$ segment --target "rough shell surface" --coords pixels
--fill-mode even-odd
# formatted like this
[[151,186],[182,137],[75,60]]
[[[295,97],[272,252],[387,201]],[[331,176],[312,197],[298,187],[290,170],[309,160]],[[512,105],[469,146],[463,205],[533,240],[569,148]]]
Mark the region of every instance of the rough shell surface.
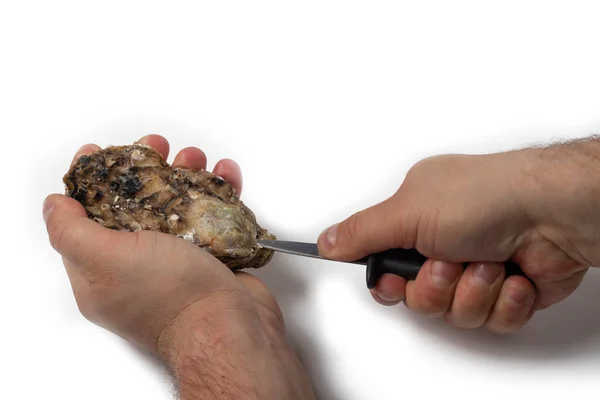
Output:
[[126,146],[112,146],[77,159],[63,179],[66,186],[66,194],[80,202],[85,207],[89,218],[108,228],[123,231],[151,230],[176,235],[206,250],[226,264],[231,269],[258,268],[268,263],[273,255],[273,251],[262,248],[257,241],[261,239],[276,239],[258,224],[254,214],[236,195],[228,182],[210,172],[170,167],[160,153],[152,148],[141,144]]

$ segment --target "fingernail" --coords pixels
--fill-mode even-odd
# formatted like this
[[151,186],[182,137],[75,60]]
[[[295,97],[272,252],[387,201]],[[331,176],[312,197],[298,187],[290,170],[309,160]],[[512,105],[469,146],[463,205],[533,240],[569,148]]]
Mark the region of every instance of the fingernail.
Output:
[[508,296],[510,300],[516,304],[517,306],[521,306],[522,305],[528,300],[529,296],[529,292],[520,288],[513,287],[509,292]]
[[84,144],[77,150],[75,154],[75,158],[78,158],[82,156],[86,147],[88,146],[88,144]]
[[321,235],[322,238],[320,242],[321,246],[321,248],[325,249],[326,251],[331,249],[335,246],[338,224],[335,224],[325,230]]
[[54,202],[51,200],[47,199],[44,201],[43,208],[43,218],[45,222],[46,224],[55,206]]
[[474,278],[480,283],[487,286],[491,286],[499,277],[501,273],[501,271],[496,264],[480,264],[475,268],[474,273]]
[[395,303],[399,301],[400,299],[401,298],[392,294],[381,292],[376,292],[378,298],[384,302],[389,303]]
[[431,273],[431,278],[434,283],[440,286],[445,286],[453,283],[457,279],[460,272],[453,265],[440,261],[434,261],[430,269]]

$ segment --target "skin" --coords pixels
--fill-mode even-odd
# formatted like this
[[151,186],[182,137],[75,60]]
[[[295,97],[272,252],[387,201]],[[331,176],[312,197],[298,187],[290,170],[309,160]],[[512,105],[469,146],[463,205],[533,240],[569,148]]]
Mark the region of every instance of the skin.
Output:
[[[57,194],[48,197],[44,203],[43,212],[51,244],[62,257],[80,312],[89,320],[154,354],[163,360],[175,379],[181,399],[314,399],[312,388],[303,368],[286,340],[282,313],[273,296],[262,282],[250,274],[231,271],[214,257],[190,243],[170,235],[154,232],[117,232],[103,227],[87,218],[84,208],[73,199]],[[191,168],[206,169],[207,156],[196,147],[182,149],[175,157],[172,165]],[[242,192],[242,176],[239,166],[232,160],[224,159],[216,163],[213,172],[230,181],[238,194]],[[167,159],[170,150],[168,141],[159,135],[149,135],[138,141],[156,148]],[[82,147],[74,158],[100,149],[91,143]]]
[[[535,313],[565,299],[578,287],[589,267],[600,264],[599,235],[600,215],[595,211],[600,172],[600,143],[595,137],[547,147],[484,155],[445,155],[426,158],[412,167],[397,191],[390,198],[359,212],[325,230],[318,238],[319,252],[332,259],[351,260],[391,248],[415,248],[429,258],[415,280],[407,282],[398,276],[385,274],[371,292],[375,300],[384,305],[394,305],[403,301],[408,308],[426,317],[443,319],[452,326],[463,329],[484,328],[496,333],[509,333],[520,329]],[[516,262],[533,282],[521,276],[506,277],[502,263],[509,260]],[[461,265],[469,262],[467,269]]]

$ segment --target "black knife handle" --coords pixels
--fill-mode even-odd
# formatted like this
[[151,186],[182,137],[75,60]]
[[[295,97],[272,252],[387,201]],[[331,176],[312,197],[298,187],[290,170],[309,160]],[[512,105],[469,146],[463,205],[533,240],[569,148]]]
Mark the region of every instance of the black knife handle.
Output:
[[[367,257],[366,279],[367,287],[370,289],[374,288],[381,275],[388,273],[394,274],[409,280],[414,280],[427,258],[414,249],[390,249]],[[529,279],[518,265],[512,262],[505,262],[506,276],[517,275],[523,276]],[[464,263],[465,269],[469,263]]]

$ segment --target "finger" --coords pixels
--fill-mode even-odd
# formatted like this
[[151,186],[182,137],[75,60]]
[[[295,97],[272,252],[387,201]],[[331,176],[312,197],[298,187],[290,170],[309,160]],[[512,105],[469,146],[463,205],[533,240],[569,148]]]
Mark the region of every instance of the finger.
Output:
[[379,303],[383,305],[389,306],[397,304],[404,299],[405,295],[406,281],[405,279],[396,275],[386,273],[381,276],[378,281],[375,288],[370,291],[373,298]]
[[450,310],[446,313],[445,318],[451,325],[460,328],[470,329],[482,326],[486,321],[497,299],[503,284],[505,275],[505,269],[503,264],[495,263],[480,263],[469,265],[462,275],[457,286],[452,304]]
[[176,156],[173,162],[172,166],[176,168],[186,168],[198,170],[205,170],[207,165],[207,157],[203,151],[195,147],[189,147],[180,151]]
[[92,144],[86,144],[81,147],[76,153],[72,161],[71,165],[73,165],[80,157],[84,155],[88,155],[101,149],[98,145]]
[[378,252],[395,247],[412,246],[401,233],[406,230],[402,226],[408,226],[409,222],[399,211],[399,207],[394,203],[396,199],[392,198],[352,215],[345,220],[328,228],[320,234],[317,242],[320,253],[328,258],[348,261],[359,259],[369,254]]
[[166,161],[168,159],[170,148],[169,142],[164,137],[155,134],[151,134],[143,137],[135,143],[143,144],[151,147],[157,150],[163,157]]
[[218,161],[213,170],[213,174],[220,176],[231,184],[237,195],[239,197],[241,194],[243,186],[242,172],[238,164],[234,161],[230,159],[223,159]]
[[409,281],[406,286],[406,294],[405,303],[407,307],[427,317],[433,318],[440,317],[445,314],[451,305],[458,282],[464,267],[460,264],[429,260],[422,267],[414,281]]
[[576,272],[570,276],[564,279],[550,282],[536,281],[536,290],[537,292],[535,306],[535,310],[542,310],[565,299],[577,289],[581,283],[588,269],[586,268],[585,270]]
[[533,307],[535,299],[535,291],[534,287],[528,279],[520,276],[511,276],[506,279],[503,284],[497,300],[485,325],[487,329],[495,333],[510,333],[518,330],[530,319],[533,314]]
[[103,248],[111,250],[109,259],[114,260],[120,259],[124,256],[132,256],[122,252],[133,252],[135,247],[135,237],[111,230],[105,228],[96,222],[89,219],[83,206],[75,200],[63,195],[50,195],[44,203],[43,214],[52,247],[64,257],[76,265],[93,267],[100,264],[107,253],[97,250]]

